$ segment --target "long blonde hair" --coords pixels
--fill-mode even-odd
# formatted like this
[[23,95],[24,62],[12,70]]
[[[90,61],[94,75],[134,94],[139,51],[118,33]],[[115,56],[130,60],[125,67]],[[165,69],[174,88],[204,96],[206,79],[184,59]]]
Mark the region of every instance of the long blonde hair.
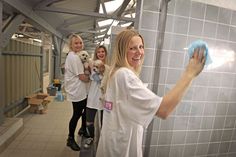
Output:
[[141,71],[141,68],[144,58],[142,58],[141,63],[137,68],[132,68],[129,64],[127,58],[127,53],[129,44],[131,40],[134,36],[139,36],[141,39],[144,46],[144,41],[142,36],[136,31],[133,29],[126,29],[118,34],[116,38],[115,46],[113,52],[112,60],[111,71],[111,75],[118,69],[122,67],[126,67],[132,70],[133,70],[136,75],[139,75]]
[[116,38],[115,47],[114,47],[112,59],[110,71],[104,82],[105,92],[108,83],[110,79],[117,70],[122,67],[126,67],[132,70],[137,76],[139,75],[141,71],[141,67],[144,59],[144,56],[141,60],[141,64],[136,68],[135,69],[130,66],[127,59],[127,53],[129,44],[131,40],[134,36],[139,36],[141,39],[144,46],[144,41],[142,36],[136,31],[132,29],[126,29],[119,33]]

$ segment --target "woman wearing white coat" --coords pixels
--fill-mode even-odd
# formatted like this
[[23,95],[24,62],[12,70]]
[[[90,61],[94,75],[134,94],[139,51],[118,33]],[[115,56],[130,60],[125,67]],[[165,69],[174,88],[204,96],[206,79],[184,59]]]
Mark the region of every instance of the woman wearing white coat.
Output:
[[97,150],[96,157],[142,157],[142,141],[144,129],[147,127],[155,115],[164,119],[170,114],[180,101],[191,82],[202,70],[205,62],[205,58],[203,55],[203,50],[196,49],[194,54],[181,77],[172,90],[163,97],[159,97],[147,88],[138,77],[144,57],[144,42],[142,36],[133,30],[124,30],[117,36],[116,41],[115,48],[113,53],[114,55],[106,87],[105,100],[103,118],[103,125]]

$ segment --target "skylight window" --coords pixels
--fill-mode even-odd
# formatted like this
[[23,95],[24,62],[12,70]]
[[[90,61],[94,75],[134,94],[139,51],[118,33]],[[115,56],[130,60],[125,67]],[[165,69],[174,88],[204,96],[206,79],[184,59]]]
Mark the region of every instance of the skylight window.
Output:
[[112,19],[108,19],[106,20],[100,21],[98,22],[98,26],[101,27],[109,25],[114,21]]
[[[124,0],[114,0],[112,1],[106,2],[104,3],[106,10],[107,13],[110,14],[117,10],[122,4]],[[99,13],[104,13],[103,8],[101,3],[100,6]]]

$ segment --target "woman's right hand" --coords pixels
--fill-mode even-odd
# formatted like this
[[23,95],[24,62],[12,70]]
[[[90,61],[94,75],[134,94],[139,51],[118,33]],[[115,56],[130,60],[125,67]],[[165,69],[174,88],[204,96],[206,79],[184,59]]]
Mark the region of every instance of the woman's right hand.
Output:
[[203,48],[198,48],[194,50],[194,53],[189,62],[189,63],[186,68],[186,71],[185,71],[189,77],[193,78],[197,76],[203,69],[205,64],[205,58],[204,53],[205,49]]
[[88,75],[84,74],[79,74],[79,79],[84,82],[89,82],[90,80]]

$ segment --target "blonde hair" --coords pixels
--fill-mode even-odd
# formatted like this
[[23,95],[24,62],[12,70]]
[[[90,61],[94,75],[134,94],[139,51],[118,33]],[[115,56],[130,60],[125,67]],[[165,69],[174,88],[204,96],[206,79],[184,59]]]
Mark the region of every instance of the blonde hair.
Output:
[[126,67],[132,70],[138,77],[141,71],[141,67],[144,59],[144,57],[142,57],[141,62],[141,64],[136,68],[131,67],[129,63],[128,64],[127,55],[128,47],[132,38],[136,36],[139,36],[141,39],[144,46],[144,41],[142,36],[136,31],[132,29],[126,29],[118,34],[116,38],[115,46],[113,51],[112,62],[111,66],[110,71],[107,75],[105,80],[104,81],[104,92],[106,92],[106,89],[109,81],[112,76],[116,71],[117,70],[122,67]]
[[104,64],[108,64],[108,55],[107,48],[103,45],[98,45],[95,49],[93,57],[93,60],[97,60],[98,59],[97,54],[98,50],[101,48],[103,48],[105,52],[105,60]]
[[111,75],[118,69],[122,67],[126,67],[132,70],[133,70],[136,75],[139,75],[141,71],[141,68],[144,58],[142,58],[141,63],[137,68],[132,68],[128,62],[127,58],[127,54],[128,48],[130,42],[133,37],[138,36],[141,38],[143,44],[144,46],[144,41],[142,36],[136,31],[133,29],[127,29],[121,32],[117,35],[116,40],[115,46],[113,52],[112,62],[111,69]]
[[72,42],[74,38],[78,38],[82,43],[82,50],[84,48],[84,44],[82,39],[79,35],[75,34],[71,34],[69,37],[69,50],[72,51],[73,51],[72,48]]

